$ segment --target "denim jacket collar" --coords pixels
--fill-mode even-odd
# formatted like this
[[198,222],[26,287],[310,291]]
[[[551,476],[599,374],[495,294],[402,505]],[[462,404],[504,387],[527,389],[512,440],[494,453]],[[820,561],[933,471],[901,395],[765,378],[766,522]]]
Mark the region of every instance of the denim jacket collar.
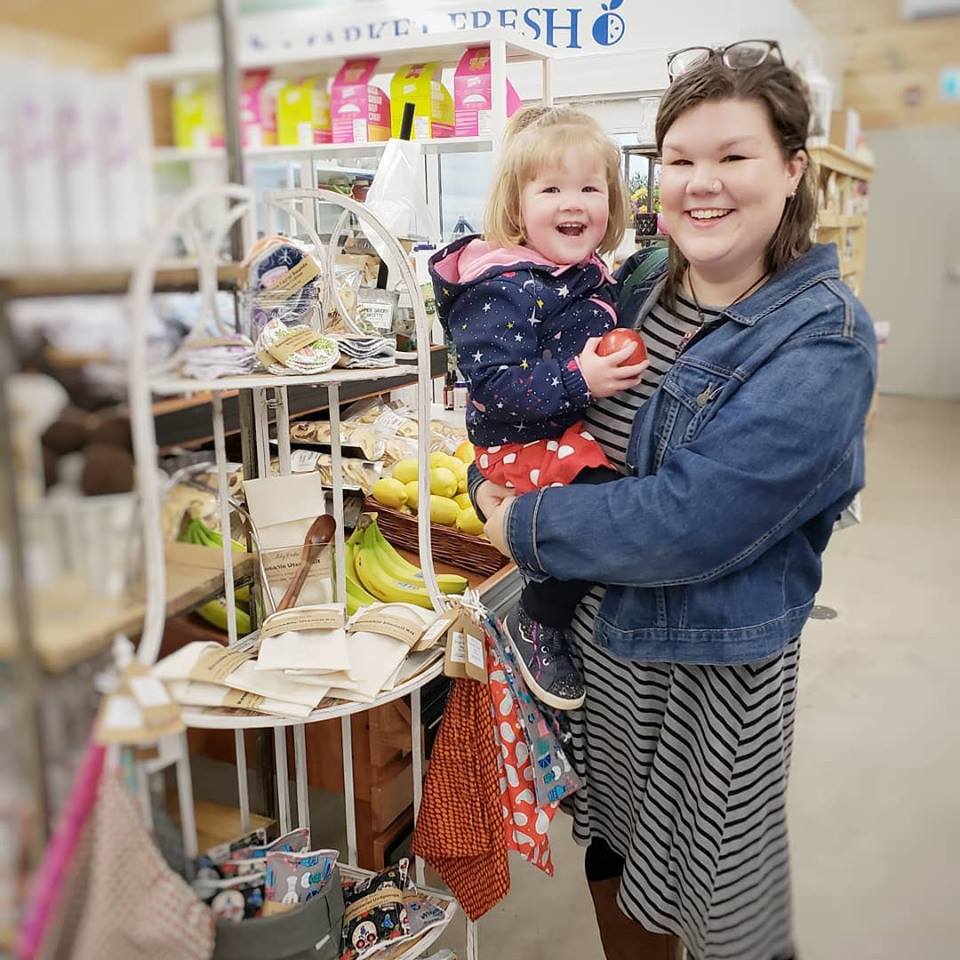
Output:
[[815,244],[807,253],[798,257],[746,299],[725,309],[724,315],[744,325],[752,326],[771,312],[822,280],[840,279],[839,264],[835,244]]

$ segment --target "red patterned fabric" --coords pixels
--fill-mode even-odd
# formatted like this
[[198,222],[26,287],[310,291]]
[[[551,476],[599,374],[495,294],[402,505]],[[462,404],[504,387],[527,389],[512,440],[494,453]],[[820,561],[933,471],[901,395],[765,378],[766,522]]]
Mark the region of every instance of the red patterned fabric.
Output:
[[506,845],[549,876],[554,874],[548,832],[557,808],[555,803],[543,809],[537,804],[533,758],[525,736],[518,706],[500,665],[487,642],[487,664],[490,688],[501,748],[498,764],[500,769],[500,791],[504,834]]
[[551,440],[539,440],[524,444],[510,444],[476,448],[476,465],[481,474],[487,479],[516,491],[520,494],[551,486],[570,484],[583,469],[598,467],[613,468],[600,446],[581,421],[570,427],[561,437]]
[[501,808],[497,759],[498,747],[493,730],[493,709],[489,690],[486,684],[460,678],[454,682],[432,751],[413,839],[413,850],[438,872],[471,920],[481,917],[508,893],[510,885],[508,857]]

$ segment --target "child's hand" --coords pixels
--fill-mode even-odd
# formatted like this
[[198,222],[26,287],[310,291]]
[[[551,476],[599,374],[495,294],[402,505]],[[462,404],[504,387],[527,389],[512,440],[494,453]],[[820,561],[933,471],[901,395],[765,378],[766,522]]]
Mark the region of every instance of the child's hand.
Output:
[[636,386],[641,381],[643,373],[649,365],[649,361],[622,367],[618,365],[632,355],[635,348],[631,342],[619,350],[606,356],[599,356],[596,350],[601,338],[589,338],[586,343],[583,350],[577,359],[581,373],[592,395],[597,398],[609,397]]

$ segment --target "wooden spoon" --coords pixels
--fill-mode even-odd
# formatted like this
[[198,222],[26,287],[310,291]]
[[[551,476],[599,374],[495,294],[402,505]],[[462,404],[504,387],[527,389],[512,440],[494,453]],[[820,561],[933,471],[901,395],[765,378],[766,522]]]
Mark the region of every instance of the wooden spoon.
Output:
[[299,567],[287,587],[277,607],[277,613],[295,606],[311,567],[322,551],[333,539],[336,528],[336,522],[334,517],[325,514],[317,517],[310,527],[306,535],[302,549]]

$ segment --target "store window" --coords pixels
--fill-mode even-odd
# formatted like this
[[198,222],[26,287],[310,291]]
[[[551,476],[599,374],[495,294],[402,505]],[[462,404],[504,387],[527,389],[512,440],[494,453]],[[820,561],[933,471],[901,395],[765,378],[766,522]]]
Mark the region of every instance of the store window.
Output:
[[493,171],[493,162],[491,153],[453,153],[440,156],[441,231],[445,242],[465,234],[482,232],[485,206]]

